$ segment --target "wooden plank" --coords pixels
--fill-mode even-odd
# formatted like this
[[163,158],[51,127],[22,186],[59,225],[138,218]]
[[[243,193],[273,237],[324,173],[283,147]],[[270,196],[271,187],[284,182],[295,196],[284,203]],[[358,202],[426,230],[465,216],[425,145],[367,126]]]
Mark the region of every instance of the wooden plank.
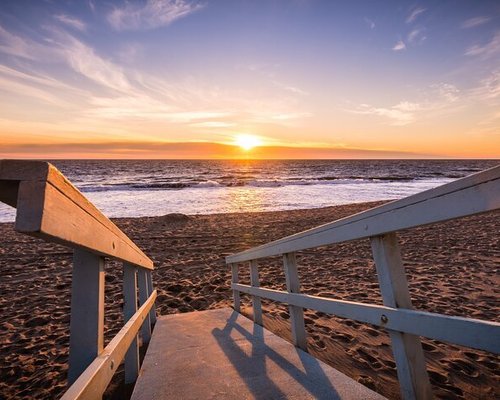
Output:
[[73,272],[72,277],[71,300],[70,338],[69,361],[68,382],[72,384],[103,350],[104,316],[104,289],[105,285],[104,258],[82,250],[75,249],[73,260]]
[[[254,322],[259,325],[262,325],[262,311],[261,300],[258,295],[252,295],[252,299],[253,311]],[[260,285],[259,281],[258,266],[257,262],[253,259],[250,263],[250,278],[251,286],[255,287],[259,287]]]
[[[1,160],[0,165],[0,182],[11,182],[19,186],[16,204],[17,208],[16,223],[16,230],[25,233],[58,242],[74,248],[81,248],[128,262],[150,269],[154,266],[152,261],[113,223],[106,217],[88,200],[50,163],[38,161],[10,160]],[[86,226],[91,226],[101,231],[99,237],[77,229],[80,223]],[[71,219],[72,224],[61,224],[60,221],[71,215],[78,215],[79,220]],[[12,205],[12,188],[16,187],[11,185],[9,196],[0,197],[0,199]],[[97,249],[93,247],[96,242],[101,242]],[[53,224],[58,225],[55,230]],[[57,214],[61,214],[57,220]]]
[[320,297],[302,294],[298,294],[240,284],[232,284],[232,288],[241,292],[289,304],[367,323],[380,326],[384,328],[430,338],[459,345],[500,354],[500,323],[469,318],[442,315],[435,313],[405,309],[397,309],[380,305],[375,305]]
[[[123,290],[124,304],[123,308],[124,320],[126,323],[137,312],[137,278],[136,267],[128,263],[124,263],[123,268],[124,273],[123,280]],[[125,382],[126,384],[135,382],[139,372],[139,353],[138,338],[136,334],[135,338],[131,343],[129,348],[125,356]]]
[[[137,277],[139,293],[139,305],[141,306],[147,301],[150,292],[148,287],[147,270],[138,267],[137,273]],[[141,328],[141,334],[143,343],[149,343],[151,336],[151,325],[150,316],[149,314],[145,319],[143,324]]]
[[[307,339],[304,320],[303,309],[297,306],[289,305],[289,309],[292,335],[292,341],[294,345],[306,351],[307,351]],[[297,268],[295,253],[288,253],[283,255],[283,262],[288,293],[300,293],[300,285]]]
[[[148,285],[149,296],[152,294],[154,289],[152,277],[152,271],[147,269],[146,273]],[[154,303],[151,309],[149,316],[151,324],[154,325],[156,322],[156,308]]]
[[45,161],[29,160],[0,160],[0,180],[4,180],[21,181],[25,180],[38,181],[46,181],[48,177],[51,164]]
[[[394,308],[412,309],[411,300],[406,277],[396,234],[392,233],[371,238],[371,244],[384,305]],[[392,350],[396,364],[399,382],[403,399],[432,399],[432,392],[426,368],[425,358],[419,337],[414,335],[389,329],[392,345]]]
[[[235,311],[240,312],[241,304],[240,294],[238,290],[233,290],[234,308]],[[238,264],[231,264],[232,283],[238,283],[239,281]]]
[[379,235],[395,231],[485,212],[500,208],[500,165],[493,168],[427,191],[399,200],[296,234],[226,257],[226,263],[241,262],[273,256],[320,246]]
[[74,248],[79,248],[102,255],[114,258],[146,268],[152,269],[152,261],[144,255],[138,254],[136,250],[127,244],[126,235],[118,236],[113,233],[104,225],[99,223],[84,210],[76,205],[69,199],[47,182],[27,181],[22,181],[19,186],[18,207],[15,227],[17,231],[25,233]]
[[152,307],[157,296],[157,292],[155,290],[146,302],[140,308],[111,341],[101,354],[94,360],[62,397],[61,400],[93,400],[101,397],[104,392],[125,355],[130,345],[136,337],[139,330]]

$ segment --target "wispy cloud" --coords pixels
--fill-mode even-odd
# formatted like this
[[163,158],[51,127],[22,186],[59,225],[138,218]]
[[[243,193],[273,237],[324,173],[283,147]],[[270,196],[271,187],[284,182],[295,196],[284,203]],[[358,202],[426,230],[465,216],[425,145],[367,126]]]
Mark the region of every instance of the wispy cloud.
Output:
[[463,107],[465,101],[467,101],[466,96],[461,96],[461,91],[454,85],[449,83],[441,82],[429,86],[413,101],[404,100],[392,106],[376,106],[369,104],[363,104],[351,109],[345,111],[366,115],[378,116],[387,118],[392,126],[403,126],[408,125],[423,119],[456,111]]
[[82,91],[71,86],[65,84],[60,81],[50,77],[38,74],[34,74],[29,72],[18,70],[5,65],[0,64],[0,76],[6,77],[10,80],[16,80],[28,84],[42,86],[47,87],[53,89],[70,90],[76,93],[82,94]]
[[108,88],[124,92],[128,91],[131,87],[130,83],[121,67],[101,57],[95,53],[94,49],[67,33],[55,31],[57,38],[58,49],[64,59],[72,69],[89,79]]
[[465,51],[465,55],[470,56],[480,56],[483,58],[489,58],[496,55],[500,54],[500,31],[497,31],[493,37],[490,41],[484,44],[480,44],[474,45],[470,47]]
[[395,51],[401,51],[406,49],[406,47],[405,43],[401,40],[400,40],[393,46],[392,50]]
[[480,81],[478,86],[472,90],[472,94],[476,101],[488,101],[494,99],[498,100],[497,101],[495,105],[498,106],[498,101],[500,98],[500,69],[497,69],[487,76]]
[[368,27],[373,30],[376,26],[375,22],[372,20],[368,18],[364,18],[364,20]]
[[226,128],[234,126],[235,124],[231,122],[215,121],[206,121],[204,122],[199,122],[193,123],[189,126],[191,126],[199,128]]
[[47,53],[47,48],[30,39],[25,39],[6,30],[0,24],[0,52],[2,52],[10,55],[27,59],[34,60],[41,56],[42,53]]
[[409,43],[414,44],[422,44],[426,39],[426,37],[424,33],[424,29],[420,28],[416,28],[418,29],[414,29],[408,34],[407,39]]
[[416,7],[412,9],[406,20],[406,24],[407,22],[408,24],[414,22],[418,17],[420,15],[426,11],[426,9],[421,7]]
[[38,100],[39,101],[60,107],[67,107],[68,103],[62,101],[59,97],[54,95],[51,91],[35,87],[32,85],[21,82],[16,81],[8,78],[4,78],[0,73],[0,86],[3,91],[9,92],[14,95],[18,95]]
[[54,18],[66,25],[74,29],[81,31],[85,31],[87,28],[86,24],[82,21],[74,17],[69,16],[65,14],[58,14],[60,15],[55,15]]
[[[71,126],[84,126],[88,132],[103,132],[120,137],[139,133],[143,136],[159,137],[167,124],[176,124],[184,132],[193,131],[228,130],[235,126],[259,125],[298,126],[310,113],[303,111],[307,108],[299,100],[308,93],[295,86],[277,82],[282,91],[273,90],[263,98],[249,98],[244,91],[237,89],[222,89],[217,86],[211,86],[191,77],[171,82],[163,77],[157,77],[134,69],[130,65],[117,63],[108,56],[102,55],[87,42],[76,37],[65,28],[46,25],[39,36],[39,43],[30,38],[15,35],[0,27],[0,50],[13,56],[14,64],[0,65],[0,84],[5,91],[31,100],[28,104],[42,104],[52,112],[60,112],[59,108],[65,108],[65,132]],[[35,65],[43,66],[47,63],[58,63],[58,73],[44,75]],[[135,49],[131,50],[122,56],[134,55]],[[56,127],[57,123],[53,121],[54,131],[64,131]],[[0,102],[6,102],[7,96],[0,96]],[[59,74],[60,68],[65,67],[65,74]],[[39,73],[31,73],[34,67]],[[50,133],[50,127],[44,131]]]
[[480,17],[476,17],[468,19],[463,22],[461,26],[463,29],[467,29],[476,27],[484,24],[490,21],[491,19],[490,17],[482,16],[478,16]]
[[119,30],[146,30],[168,25],[175,21],[192,13],[202,8],[202,5],[189,2],[185,0],[148,0],[144,6],[134,2],[127,3],[121,8],[117,7],[107,15],[107,19],[114,29]]
[[309,95],[309,93],[297,87],[293,86],[283,86],[284,89],[290,92],[304,96]]
[[375,107],[367,104],[363,104],[358,108],[350,111],[358,114],[382,116],[388,118],[392,121],[390,125],[403,126],[410,124],[415,121],[415,112],[421,108],[420,104],[403,101],[389,108],[381,107]]
[[459,95],[460,91],[456,86],[448,83],[439,83],[437,84],[431,85],[431,89],[433,89],[436,91],[438,96],[439,96],[447,102],[450,103],[455,102],[459,99]]

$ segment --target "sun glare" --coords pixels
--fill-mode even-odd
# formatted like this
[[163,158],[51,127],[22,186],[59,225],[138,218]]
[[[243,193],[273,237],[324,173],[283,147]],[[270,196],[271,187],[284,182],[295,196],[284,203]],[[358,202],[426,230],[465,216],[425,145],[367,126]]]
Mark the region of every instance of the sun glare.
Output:
[[257,137],[253,135],[245,134],[238,134],[235,138],[235,144],[240,147],[246,151],[250,150],[253,148],[262,144],[262,141]]

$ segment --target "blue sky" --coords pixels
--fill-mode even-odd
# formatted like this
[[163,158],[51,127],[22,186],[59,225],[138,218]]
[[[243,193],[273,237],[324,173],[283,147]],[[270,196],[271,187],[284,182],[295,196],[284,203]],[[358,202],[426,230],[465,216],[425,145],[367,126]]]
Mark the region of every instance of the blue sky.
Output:
[[5,143],[0,153],[18,155],[33,145],[46,146],[48,154],[60,144],[85,143],[139,142],[143,143],[204,141],[229,144],[240,134],[256,135],[264,144],[415,152],[421,154],[467,157],[500,157],[500,3],[496,1],[352,1],[194,1],[182,0],[114,1],[3,1],[0,10],[0,141]]

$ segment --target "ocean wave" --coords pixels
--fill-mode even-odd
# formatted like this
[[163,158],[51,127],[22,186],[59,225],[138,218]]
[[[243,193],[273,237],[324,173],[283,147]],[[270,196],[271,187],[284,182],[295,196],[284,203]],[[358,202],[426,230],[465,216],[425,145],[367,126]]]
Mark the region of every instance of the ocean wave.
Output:
[[[92,185],[84,185],[79,187],[81,191],[86,192],[118,191],[163,190],[202,189],[208,188],[237,187],[272,188],[287,186],[337,185],[350,185],[383,182],[417,181],[421,179],[397,177],[351,177],[347,178],[331,177],[321,177],[311,178],[257,179],[230,179],[216,180],[218,179],[200,180],[193,179],[182,181],[176,181],[170,182],[163,180],[155,182],[143,182],[139,183],[135,182],[126,182]],[[426,178],[439,180],[445,177]]]
[[213,180],[207,180],[209,181],[204,181],[197,183],[196,187],[202,188],[211,187],[218,187],[222,185],[218,182]]

